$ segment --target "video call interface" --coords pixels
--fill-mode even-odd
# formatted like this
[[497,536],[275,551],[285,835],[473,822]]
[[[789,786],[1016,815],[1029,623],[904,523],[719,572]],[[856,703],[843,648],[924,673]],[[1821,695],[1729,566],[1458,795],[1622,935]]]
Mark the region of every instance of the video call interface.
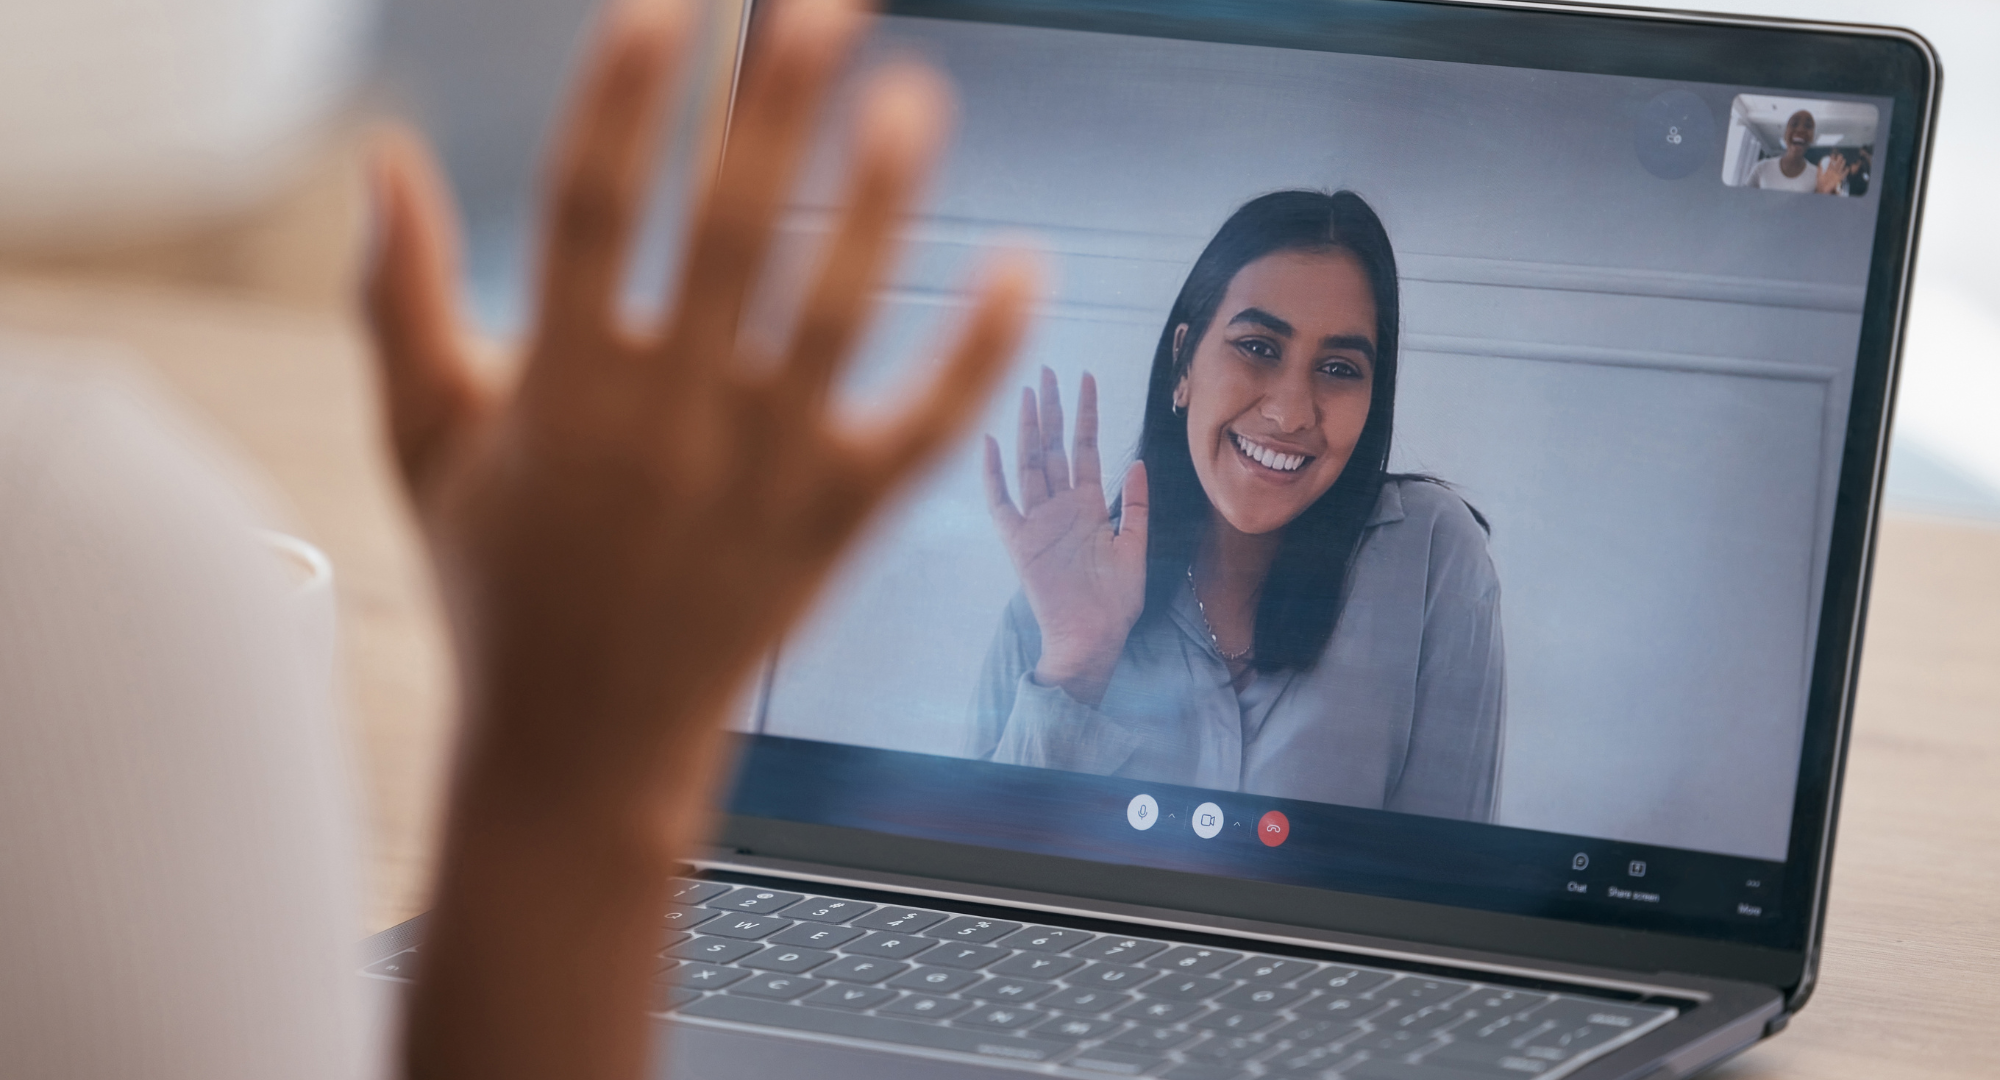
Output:
[[[1872,151],[1890,119],[1888,100],[958,21],[889,16],[878,25],[869,59],[918,55],[947,71],[961,95],[956,139],[907,231],[900,270],[845,391],[861,404],[908,390],[960,307],[957,292],[994,245],[1027,242],[1043,251],[1049,286],[1029,340],[974,433],[880,522],[804,627],[782,647],[740,726],[752,734],[734,812],[1021,851],[1749,940],[1778,916],[1827,552],[1877,210]],[[842,174],[832,141],[815,158],[780,246],[822,243]]]

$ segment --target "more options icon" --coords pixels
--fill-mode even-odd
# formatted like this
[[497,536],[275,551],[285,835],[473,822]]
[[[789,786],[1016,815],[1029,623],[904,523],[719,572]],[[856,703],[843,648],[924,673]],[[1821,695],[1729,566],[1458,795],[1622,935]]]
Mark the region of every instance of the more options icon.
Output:
[[1128,805],[1127,812],[1128,823],[1136,830],[1143,831],[1150,829],[1158,821],[1159,813],[1156,801],[1150,794],[1139,794],[1132,799]]
[[1224,825],[1224,814],[1220,807],[1212,802],[1206,802],[1199,805],[1195,810],[1192,817],[1192,827],[1196,834],[1203,839],[1213,838],[1221,832]]

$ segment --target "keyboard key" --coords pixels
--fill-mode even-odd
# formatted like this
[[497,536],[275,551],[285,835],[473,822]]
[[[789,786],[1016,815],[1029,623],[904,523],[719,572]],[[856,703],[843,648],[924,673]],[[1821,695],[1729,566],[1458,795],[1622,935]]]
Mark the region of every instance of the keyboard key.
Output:
[[1012,948],[1040,952],[1061,953],[1086,944],[1093,940],[1097,935],[1078,930],[1040,926],[1030,926],[1012,934],[998,944]]
[[1043,1002],[1044,1006],[1070,1013],[1109,1013],[1137,1000],[1136,996],[1128,993],[1087,988],[1070,988],[1061,991]]
[[1023,1030],[1039,1023],[1047,1017],[1046,1013],[1030,1008],[1007,1005],[989,1005],[978,1006],[954,1020],[954,1025],[971,1026],[1007,1031]]
[[756,942],[707,937],[695,937],[668,950],[668,955],[678,959],[702,961],[718,964],[727,964],[758,951],[763,947]]
[[1290,1041],[1300,1046],[1316,1046],[1335,1042],[1352,1036],[1360,1031],[1358,1018],[1310,1018],[1296,1020],[1268,1034],[1267,1038],[1273,1041]]
[[1201,1001],[1179,1001],[1148,998],[1127,1006],[1120,1010],[1118,1016],[1153,1024],[1166,1024],[1175,1023],[1204,1010],[1206,1006]]
[[670,899],[679,905],[695,905],[729,892],[732,886],[723,883],[678,879],[675,883],[676,887],[670,895]]
[[776,1000],[789,1000],[818,989],[824,985],[819,980],[797,975],[760,975],[743,981],[730,988],[729,994],[743,994]]
[[770,936],[768,940],[775,944],[795,945],[823,949],[834,949],[865,933],[856,928],[807,922],[800,922],[776,934]]
[[888,985],[933,994],[949,994],[980,980],[981,976],[975,973],[961,970],[926,966],[902,974],[889,981]]
[[1216,1034],[1182,1051],[1189,1058],[1212,1062],[1231,1063],[1242,1062],[1272,1049],[1272,1045],[1264,1041],[1244,1036]]
[[991,1002],[1027,1003],[1044,997],[1057,989],[1055,984],[1030,980],[1003,978],[989,978],[964,994]]
[[1423,1047],[1431,1041],[1429,1033],[1392,1030],[1376,1030],[1348,1043],[1346,1049],[1350,1051],[1365,1051],[1372,1057],[1404,1057]]
[[741,966],[757,970],[796,974],[804,972],[834,959],[834,953],[813,949],[776,945],[766,947],[761,951],[738,962]]
[[1199,1001],[1218,996],[1233,987],[1232,982],[1211,976],[1174,976],[1159,980],[1146,988],[1149,997],[1186,1001]]
[[896,992],[885,988],[842,984],[834,984],[826,986],[803,999],[802,1004],[862,1011],[896,998]]
[[983,943],[990,942],[1021,929],[1020,923],[963,916],[958,916],[943,924],[924,931],[929,936],[949,941]]
[[1479,1010],[1483,1017],[1488,1019],[1503,1016],[1522,1016],[1556,999],[1552,995],[1493,987],[1483,987],[1474,994],[1455,1003],[1462,1008]]
[[815,922],[842,924],[876,909],[876,905],[849,900],[821,897],[810,897],[781,912],[785,917]]
[[1339,996],[1323,996],[1295,1005],[1293,1012],[1303,1018],[1329,1020],[1349,1024],[1354,1023],[1390,1007],[1388,1002],[1355,997]]
[[1121,1025],[1116,1021],[1069,1016],[1062,1016],[1047,1020],[1034,1029],[1036,1035],[1052,1038],[1065,1038],[1079,1041],[1101,1037]]
[[668,984],[657,984],[653,987],[650,1005],[650,1011],[657,1013],[669,1012],[701,997],[700,992]]
[[1258,1033],[1277,1025],[1283,1019],[1276,1014],[1230,1009],[1221,1009],[1190,1021],[1189,1026],[1207,1030],[1242,1035]]
[[1421,976],[1408,976],[1373,992],[1372,997],[1378,1000],[1398,1000],[1407,1004],[1417,1002],[1432,1004],[1448,1002],[1473,989],[1471,984],[1452,980],[1434,979]]
[[1094,1049],[1083,1051],[1065,1063],[1066,1067],[1118,1076],[1136,1076],[1154,1069],[1166,1060],[1156,1055],[1131,1053],[1105,1047],[1099,1047]]
[[1407,1004],[1399,1003],[1368,1018],[1368,1023],[1377,1030],[1427,1034],[1464,1020],[1464,1014],[1454,1006],[1416,1002]]
[[793,925],[789,920],[751,915],[727,915],[710,921],[701,928],[704,934],[747,940],[759,939]]
[[694,962],[685,964],[665,974],[665,978],[678,985],[699,989],[718,989],[730,985],[747,977],[751,973],[738,969],[722,967],[707,963]]
[[1041,979],[1059,978],[1082,966],[1086,962],[1076,958],[1037,952],[1023,952],[1012,955],[987,969],[997,975],[1014,976]]
[[1552,1022],[1564,1028],[1591,1026],[1618,1032],[1638,1029],[1676,1011],[1667,1007],[1616,1003],[1587,998],[1562,996],[1534,1014],[1537,1021]]
[[1224,1007],[1257,1011],[1275,1011],[1283,1009],[1308,996],[1309,991],[1291,988],[1276,987],[1252,983],[1228,992],[1216,999],[1215,1003]]
[[1454,1067],[1444,1064],[1432,1064],[1428,1057],[1415,1064],[1399,1060],[1371,1059],[1343,1069],[1342,1080],[1488,1080],[1493,1077],[1529,1077],[1535,1073],[1519,1071],[1524,1066],[1534,1066],[1539,1064],[1526,1059],[1508,1059],[1511,1067],[1495,1066],[1468,1071],[1464,1066]]
[[1265,1059],[1262,1063],[1267,1075],[1283,1076],[1316,1077],[1335,1064],[1354,1055],[1342,1044],[1336,1044],[1308,1047],[1293,1046]]
[[1106,936],[1088,944],[1072,948],[1071,954],[1086,959],[1116,962],[1122,964],[1137,963],[1167,948],[1167,943],[1143,939]]
[[[812,1009],[729,995],[712,995],[683,1009],[686,1016],[774,1027],[978,1055],[1019,1062],[1044,1062],[1070,1051],[1074,1044],[1030,1037],[1004,1036],[975,1029],[942,1027],[883,1015],[869,1016],[833,1009]],[[883,1008],[885,1014],[905,1003],[898,1002]]]
[[1220,977],[1241,979],[1255,983],[1273,985],[1283,985],[1315,972],[1324,965],[1309,961],[1265,956],[1251,956],[1220,973]]
[[844,956],[832,963],[824,966],[815,973],[817,977],[857,983],[876,983],[909,970],[912,965],[897,961],[858,956]]
[[1150,967],[1187,975],[1203,975],[1212,973],[1241,959],[1244,954],[1192,946],[1179,946],[1148,962]]
[[693,936],[685,932],[669,930],[663,933],[660,943],[660,954],[664,956],[665,950],[689,939]]
[[1368,969],[1362,969],[1332,965],[1295,983],[1302,988],[1313,989],[1348,996],[1358,996],[1389,982],[1396,977],[1393,973]]
[[774,913],[803,899],[803,894],[748,888],[744,888],[705,904],[711,908],[765,914]]
[[930,939],[895,933],[876,932],[848,946],[843,951],[850,953],[896,959],[914,956],[938,944]]
[[[1562,997],[1528,1016],[1526,1030],[1510,1039],[1467,1044],[1501,1048],[1521,1057],[1555,1065],[1615,1040],[1654,1021],[1670,1010],[1597,1001],[1587,999]],[[1441,1060],[1458,1060],[1456,1055]]]
[[974,1002],[913,993],[879,1010],[886,1015],[904,1016],[933,1020],[940,1020],[952,1017],[972,1007]]
[[1154,978],[1158,973],[1144,969],[1104,963],[1094,963],[1074,974],[1067,980],[1072,986],[1105,989],[1134,989]]
[[944,913],[910,908],[883,908],[851,920],[851,925],[870,929],[914,934],[947,918]]
[[1455,1041],[1490,1043],[1512,1042],[1518,1038],[1530,1037],[1539,1027],[1532,1011],[1524,1013],[1514,1013],[1495,1016],[1480,1016],[1471,1023],[1453,1031]]
[[1243,1075],[1243,1070],[1237,1066],[1203,1061],[1186,1063],[1169,1070],[1161,1075],[1166,1080],[1234,1080]]
[[1165,1051],[1186,1043],[1197,1037],[1200,1033],[1172,1026],[1156,1025],[1141,1025],[1128,1029],[1110,1037],[1106,1044],[1136,1050]]
[[924,958],[926,963],[975,970],[1011,955],[1010,951],[989,945],[957,944],[947,942],[929,951]]
[[687,905],[674,905],[664,913],[662,923],[663,927],[678,929],[686,929],[718,916],[721,912],[709,909]]
[[405,980],[413,979],[418,955],[415,950],[407,950],[374,963],[364,969],[365,973]]

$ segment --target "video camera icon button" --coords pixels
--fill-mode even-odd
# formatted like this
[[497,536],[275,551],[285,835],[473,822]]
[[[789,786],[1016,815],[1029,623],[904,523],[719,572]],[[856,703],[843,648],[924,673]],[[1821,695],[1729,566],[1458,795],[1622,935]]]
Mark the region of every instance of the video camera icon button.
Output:
[[1132,828],[1141,831],[1149,830],[1159,820],[1159,812],[1156,800],[1150,794],[1139,794],[1130,801],[1127,808],[1127,819]]
[[1225,821],[1224,813],[1218,805],[1212,802],[1206,802],[1199,805],[1195,810],[1192,817],[1192,826],[1196,834],[1203,839],[1213,838],[1221,832]]

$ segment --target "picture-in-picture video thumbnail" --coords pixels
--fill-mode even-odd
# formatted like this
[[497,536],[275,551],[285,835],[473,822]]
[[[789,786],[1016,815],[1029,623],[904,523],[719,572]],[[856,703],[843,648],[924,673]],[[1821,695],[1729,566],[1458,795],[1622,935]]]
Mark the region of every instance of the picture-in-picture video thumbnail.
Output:
[[1727,185],[1787,192],[1857,197],[1867,193],[1879,114],[1876,107],[1865,103],[1739,93],[1732,103],[1721,177]]

